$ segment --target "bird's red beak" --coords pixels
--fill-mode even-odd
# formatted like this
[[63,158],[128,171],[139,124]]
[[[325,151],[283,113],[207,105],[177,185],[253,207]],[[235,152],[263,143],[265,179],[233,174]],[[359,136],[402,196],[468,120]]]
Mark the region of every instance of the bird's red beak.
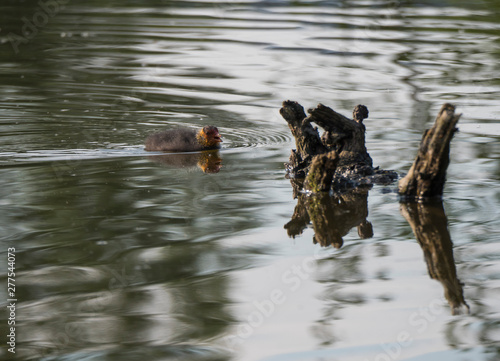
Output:
[[215,138],[213,139],[217,142],[223,142],[219,133],[216,133],[213,138]]

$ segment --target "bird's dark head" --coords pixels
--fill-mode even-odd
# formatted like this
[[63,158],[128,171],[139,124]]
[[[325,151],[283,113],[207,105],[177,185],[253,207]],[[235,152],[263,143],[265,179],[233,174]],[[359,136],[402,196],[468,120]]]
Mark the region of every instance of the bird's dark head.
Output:
[[200,131],[197,136],[198,140],[204,147],[209,148],[215,148],[219,147],[219,146],[222,141],[221,137],[217,128],[218,127],[212,126],[204,126]]

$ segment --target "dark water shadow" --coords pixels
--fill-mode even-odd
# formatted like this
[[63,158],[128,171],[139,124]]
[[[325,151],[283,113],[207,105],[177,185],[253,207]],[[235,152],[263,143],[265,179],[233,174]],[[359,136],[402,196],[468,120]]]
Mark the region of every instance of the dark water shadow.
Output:
[[444,210],[442,200],[430,203],[401,203],[400,207],[400,211],[410,225],[418,242],[422,248],[427,265],[429,276],[433,279],[440,281],[444,289],[444,294],[452,310],[453,315],[469,313],[469,307],[464,298],[462,284],[457,277],[456,267],[453,252],[453,244],[447,227],[448,221]]

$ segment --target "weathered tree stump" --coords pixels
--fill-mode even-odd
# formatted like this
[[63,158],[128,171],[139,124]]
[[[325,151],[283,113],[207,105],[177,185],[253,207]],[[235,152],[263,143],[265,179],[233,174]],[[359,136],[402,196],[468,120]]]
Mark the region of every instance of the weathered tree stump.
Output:
[[[374,169],[365,145],[365,127],[362,122],[368,115],[368,109],[360,104],[354,110],[352,120],[321,104],[305,113],[302,106],[296,102],[285,101],[280,111],[288,123],[296,142],[296,149],[292,151],[287,169],[298,202],[291,220],[285,226],[289,236],[294,237],[302,233],[311,223],[315,233],[313,240],[321,245],[339,248],[343,245],[343,237],[351,228],[357,227],[360,238],[373,237],[373,228],[368,219],[367,189],[360,186],[376,183],[390,183],[397,178],[396,172]],[[462,285],[458,279],[452,251],[452,243],[447,227],[447,221],[442,204],[401,203],[401,211],[411,226],[419,243],[423,249],[430,277],[441,282],[453,314],[468,312],[468,306],[464,298]],[[455,115],[453,105],[444,104],[439,113],[433,128],[425,131],[417,157],[408,174],[399,183],[399,190],[402,200],[436,198],[442,195],[449,159],[450,142],[460,115]],[[312,123],[324,128],[322,137]],[[333,187],[333,194],[325,193]],[[302,192],[303,187],[310,192]]]
[[305,188],[313,192],[329,191],[331,187],[332,182],[339,160],[338,155],[336,151],[331,151],[331,152],[314,156],[308,173],[304,185]]
[[357,119],[350,119],[321,104],[314,109],[310,109],[309,121],[315,123],[324,129],[325,131],[321,138],[322,141],[329,151],[334,150],[339,154],[339,167],[349,167],[354,164],[372,167],[372,160],[366,149],[365,142],[365,127],[361,121],[368,116],[368,109],[363,105],[358,105],[353,112]]
[[446,103],[442,107],[436,119],[434,126],[430,129],[425,131],[415,160],[407,175],[399,181],[399,194],[405,199],[417,199],[422,200],[430,198],[441,197],[446,179],[446,173],[449,162],[449,152],[451,140],[457,128],[455,127],[461,115],[454,114],[455,108],[453,105]]
[[[286,165],[288,175],[292,178],[306,178],[304,185],[305,189],[314,192],[329,191],[333,184],[334,190],[351,189],[361,185],[370,185],[374,183],[390,183],[397,178],[397,173],[390,171],[384,171],[373,167],[373,163],[365,145],[365,127],[362,121],[368,117],[368,109],[363,105],[356,106],[353,112],[354,119],[350,119],[321,104],[315,108],[308,110],[309,116],[305,114],[303,107],[299,103],[292,101],[285,101],[279,111],[288,124],[296,143],[296,149],[292,151],[289,161]],[[321,137],[317,127],[313,127],[312,122],[325,130]]]
[[287,122],[296,142],[296,147],[297,165],[303,161],[310,158],[315,155],[325,153],[328,149],[322,144],[317,128],[312,127],[310,119],[306,115],[303,108],[299,103],[291,101],[285,101],[282,108],[280,109],[280,113]]

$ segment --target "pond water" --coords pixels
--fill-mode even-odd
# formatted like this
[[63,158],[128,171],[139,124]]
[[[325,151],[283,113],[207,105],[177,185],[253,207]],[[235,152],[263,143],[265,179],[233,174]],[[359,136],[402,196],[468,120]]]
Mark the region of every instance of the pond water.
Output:
[[[0,270],[1,274],[0,359],[20,360],[290,360],[415,361],[498,360],[500,356],[500,144],[500,5],[495,1],[291,1],[279,0],[198,1],[49,1],[4,1],[0,6]],[[439,245],[429,246],[416,238],[421,229],[407,217],[412,211],[399,204],[395,185],[375,186],[353,203],[346,199],[336,199],[336,231],[344,244],[323,247],[311,223],[291,232],[289,223],[298,203],[283,167],[295,143],[278,109],[286,98],[298,101],[307,108],[321,102],[348,116],[359,102],[368,106],[367,147],[376,165],[403,173],[410,168],[424,129],[429,128],[442,103],[452,102],[463,115],[453,141],[444,198],[444,212],[437,213]],[[223,137],[223,148],[215,153],[164,155],[143,151],[143,139],[154,131],[182,126],[195,128],[208,124],[217,125]],[[15,294],[8,295],[9,252],[15,254]],[[15,350],[9,342],[11,303],[15,304]],[[373,236],[356,230],[359,220],[371,225]],[[428,252],[433,247],[444,247],[437,253]]]

